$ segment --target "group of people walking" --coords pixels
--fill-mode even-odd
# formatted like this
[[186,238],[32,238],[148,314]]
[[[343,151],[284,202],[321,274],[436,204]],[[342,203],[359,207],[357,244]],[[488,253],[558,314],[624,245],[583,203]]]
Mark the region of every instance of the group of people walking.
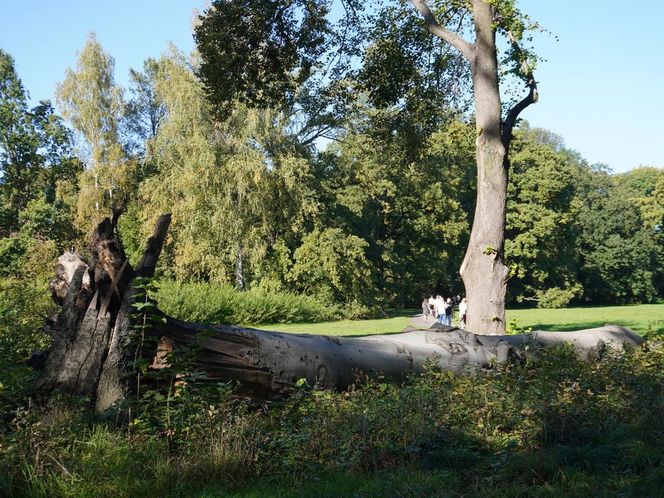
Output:
[[467,301],[465,297],[461,300],[460,296],[444,298],[438,294],[435,298],[432,294],[429,298],[424,298],[422,302],[422,309],[425,319],[431,316],[439,323],[445,325],[452,326],[452,319],[454,307],[457,303],[459,308],[459,328],[465,328],[467,319]]

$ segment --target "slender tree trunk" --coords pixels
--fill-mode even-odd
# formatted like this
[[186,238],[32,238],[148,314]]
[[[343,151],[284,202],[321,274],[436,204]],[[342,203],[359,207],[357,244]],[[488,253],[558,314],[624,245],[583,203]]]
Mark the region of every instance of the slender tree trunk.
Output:
[[244,271],[243,265],[244,261],[243,246],[239,245],[236,251],[235,277],[236,283],[236,288],[239,290],[244,290],[245,286]]
[[500,97],[492,7],[483,0],[474,0],[473,8],[476,36],[472,69],[477,133],[476,144],[477,178],[477,195],[474,219],[468,247],[460,271],[465,286],[468,303],[467,329],[475,333],[492,334],[505,334],[505,306],[506,284],[508,272],[503,259],[505,220],[505,210],[507,187],[506,151],[501,134],[501,102]]

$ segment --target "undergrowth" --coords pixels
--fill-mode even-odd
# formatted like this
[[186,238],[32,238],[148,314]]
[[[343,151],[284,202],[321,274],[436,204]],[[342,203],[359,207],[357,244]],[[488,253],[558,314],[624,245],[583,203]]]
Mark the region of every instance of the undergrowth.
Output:
[[42,408],[19,402],[0,437],[0,495],[9,497],[32,496],[434,496],[656,496],[664,486],[664,346],[653,343],[621,354],[608,352],[599,360],[580,362],[569,348],[547,349],[537,361],[529,359],[474,376],[459,376],[433,369],[399,384],[371,380],[342,393],[313,391],[302,385],[288,401],[259,406],[233,396],[231,384],[207,385],[184,379],[165,394],[144,396],[134,407],[128,424],[94,421],[87,416],[86,400],[55,399]]

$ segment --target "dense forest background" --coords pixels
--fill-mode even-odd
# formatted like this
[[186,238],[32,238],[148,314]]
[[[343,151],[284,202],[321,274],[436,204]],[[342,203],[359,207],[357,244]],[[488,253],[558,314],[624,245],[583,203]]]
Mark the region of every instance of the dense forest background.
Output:
[[[398,29],[408,34],[408,22],[376,26],[358,65],[340,84],[304,83],[288,104],[258,109],[236,100],[221,109],[211,105],[200,78],[201,58],[170,47],[160,58],[145,60],[143,67],[131,71],[129,89],[120,88],[114,81],[114,61],[92,34],[57,88],[56,110],[48,100],[32,107],[10,55],[0,50],[0,299],[4,323],[16,322],[28,305],[38,315],[48,309],[47,285],[59,253],[72,246],[82,250],[91,227],[114,210],[122,212],[118,228],[133,263],[160,212],[173,212],[173,221],[160,268],[161,279],[216,284],[254,292],[306,294],[350,317],[368,316],[392,307],[414,306],[428,293],[465,294],[458,272],[472,224],[475,176],[474,129],[459,59],[424,33],[391,46],[381,29]],[[577,303],[591,304],[651,302],[664,292],[664,169],[642,166],[617,175],[601,164],[588,164],[578,153],[565,147],[562,136],[521,123],[512,146],[505,257],[510,267],[509,306],[561,307]]]

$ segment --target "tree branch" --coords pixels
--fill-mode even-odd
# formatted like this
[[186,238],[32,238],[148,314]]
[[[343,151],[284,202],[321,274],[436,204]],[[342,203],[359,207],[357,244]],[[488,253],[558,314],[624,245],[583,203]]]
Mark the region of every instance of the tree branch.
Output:
[[411,0],[411,2],[423,18],[430,32],[439,38],[449,43],[459,50],[466,59],[472,63],[473,59],[473,44],[469,43],[462,37],[456,33],[447,29],[438,23],[433,13],[424,0]]
[[146,248],[142,256],[135,269],[135,275],[141,277],[152,277],[155,271],[157,262],[161,252],[168,230],[171,220],[171,213],[166,214],[162,214],[158,219],[155,225],[153,236],[149,238]]
[[539,96],[538,92],[537,83],[531,68],[518,43],[512,32],[508,30],[507,35],[511,43],[517,57],[521,62],[521,70],[526,80],[526,84],[529,88],[529,94],[511,108],[503,122],[502,133],[502,140],[506,149],[508,149],[512,138],[512,132],[520,113],[530,105],[538,101]]

